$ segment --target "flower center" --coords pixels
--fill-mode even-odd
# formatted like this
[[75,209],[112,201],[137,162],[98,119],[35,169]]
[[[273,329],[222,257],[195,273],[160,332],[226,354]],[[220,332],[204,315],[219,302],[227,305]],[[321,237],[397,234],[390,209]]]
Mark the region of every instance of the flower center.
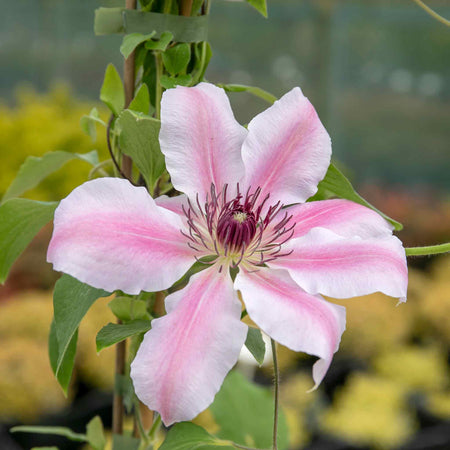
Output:
[[231,205],[231,209],[226,207],[229,205],[225,205],[224,209],[220,214],[217,225],[217,239],[223,246],[233,252],[237,251],[241,251],[242,248],[247,248],[256,233],[256,221],[254,213],[251,211],[245,211],[243,206],[239,205],[237,206]]
[[204,204],[200,203],[198,196],[196,204],[189,201],[183,209],[187,220],[188,232],[181,232],[187,239],[187,244],[199,254],[197,260],[203,262],[203,257],[216,256],[214,262],[205,262],[212,264],[219,261],[221,271],[224,264],[234,268],[242,262],[255,267],[263,265],[267,262],[290,253],[283,252],[281,247],[292,237],[295,224],[291,222],[292,216],[283,210],[283,205],[279,202],[264,208],[269,196],[259,199],[261,191],[259,187],[252,191],[248,190],[246,194],[240,193],[237,185],[237,195],[231,200],[227,199],[227,184],[219,193],[213,184]]

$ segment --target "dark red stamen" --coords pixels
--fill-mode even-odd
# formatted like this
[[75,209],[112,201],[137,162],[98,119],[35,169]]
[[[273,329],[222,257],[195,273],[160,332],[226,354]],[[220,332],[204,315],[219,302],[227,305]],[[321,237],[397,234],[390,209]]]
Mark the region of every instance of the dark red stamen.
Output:
[[217,229],[217,237],[220,243],[231,251],[241,250],[243,246],[247,247],[249,245],[256,233],[256,226],[257,222],[254,214],[251,210],[247,209],[239,203],[240,198],[227,205],[221,213],[218,220]]

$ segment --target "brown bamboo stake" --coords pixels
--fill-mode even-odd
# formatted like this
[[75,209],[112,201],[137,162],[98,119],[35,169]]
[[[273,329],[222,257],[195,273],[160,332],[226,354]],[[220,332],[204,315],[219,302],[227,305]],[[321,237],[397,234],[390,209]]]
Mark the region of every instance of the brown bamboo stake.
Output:
[[[135,77],[135,56],[133,51],[130,56],[124,61],[124,80],[125,102],[125,107],[128,107],[134,97]],[[112,428],[113,434],[123,434],[124,406],[123,401],[123,397],[115,391],[113,399],[113,419]],[[116,375],[125,375],[126,346],[126,340],[125,340],[116,344],[115,371]],[[124,154],[122,157],[122,166],[121,168],[126,177],[130,179],[132,178],[132,159]],[[126,0],[126,9],[136,9],[136,0]],[[116,323],[121,324],[120,319]]]
[[[134,96],[135,80],[135,53],[134,50],[124,62],[124,80],[125,102],[125,108],[127,108],[131,102]],[[123,155],[122,158],[122,170],[130,180],[131,179],[132,173],[132,161],[129,156]],[[137,4],[137,0],[126,0],[126,9],[136,9]]]
[[192,8],[193,0],[184,0],[183,2],[182,0],[180,11],[182,16],[190,16]]

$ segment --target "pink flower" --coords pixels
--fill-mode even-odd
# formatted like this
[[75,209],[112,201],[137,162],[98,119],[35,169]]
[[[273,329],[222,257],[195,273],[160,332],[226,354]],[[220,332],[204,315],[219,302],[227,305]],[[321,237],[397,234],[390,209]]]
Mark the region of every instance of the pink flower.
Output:
[[[130,294],[167,289],[183,275],[197,259],[213,256],[210,268],[192,276],[187,287],[166,297],[167,315],[154,320],[131,366],[131,374],[138,397],[150,408],[159,412],[166,425],[193,418],[212,402],[227,373],[236,362],[247,333],[247,326],[240,321],[241,307],[237,292],[241,292],[248,314],[261,329],[278,342],[296,351],[306,352],[319,358],[312,369],[316,387],[327,371],[345,328],[345,308],[323,300],[319,293],[341,299],[379,291],[405,301],[407,284],[407,271],[405,253],[400,241],[392,235],[392,227],[374,211],[346,200],[331,200],[303,203],[314,194],[330,163],[331,141],[313,107],[299,88],[295,88],[251,121],[247,130],[236,122],[224,91],[210,84],[203,83],[193,88],[179,87],[165,91],[162,101],[160,143],[174,187],[186,194],[171,198],[163,196],[153,200],[144,188],[134,186],[122,179],[102,178],[83,184],[62,201],[55,214],[54,231],[47,256],[55,268],[95,287],[111,291],[119,289]],[[240,267],[234,283],[229,273],[232,267]]]

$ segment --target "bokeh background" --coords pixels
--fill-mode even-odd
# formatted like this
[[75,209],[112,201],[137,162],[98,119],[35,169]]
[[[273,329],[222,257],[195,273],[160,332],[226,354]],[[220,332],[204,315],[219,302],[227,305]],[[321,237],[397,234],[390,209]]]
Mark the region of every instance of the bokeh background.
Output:
[[[298,84],[315,105],[333,140],[334,156],[362,195],[377,207],[403,223],[405,228],[398,235],[408,247],[450,241],[450,30],[429,17],[410,0],[268,0],[269,20],[262,18],[245,3],[213,0],[209,35],[214,55],[206,75],[211,82],[254,84],[279,96]],[[289,424],[292,449],[450,449],[449,345],[450,341],[450,257],[410,259],[409,302],[396,308],[394,300],[380,294],[339,302],[348,307],[348,328],[343,337],[341,347],[321,388],[312,394],[305,393],[311,387],[310,368],[314,359],[282,349],[282,402]],[[78,120],[95,105],[105,121],[108,114],[97,100],[106,64],[112,62],[121,69],[120,36],[96,37],[93,32],[93,12],[96,7],[122,2],[87,0],[0,0],[0,195],[4,193],[25,158],[54,150],[85,152],[95,148],[106,158],[106,144],[102,133],[94,144],[81,130]],[[16,263],[6,284],[0,288],[0,449],[5,450],[28,449],[35,445],[59,445],[62,450],[77,447],[54,438],[7,434],[9,426],[20,423],[64,425],[80,431],[92,416],[100,413],[106,425],[110,420],[113,352],[108,348],[97,356],[94,337],[100,328],[113,319],[104,300],[97,302],[81,326],[75,377],[69,399],[65,399],[52,375],[47,356],[47,336],[52,315],[51,290],[57,276],[44,259],[52,227],[45,227]],[[26,196],[44,200],[57,200],[86,179],[89,169],[80,162],[73,162]],[[237,118],[244,124],[267,105],[242,92],[230,95]],[[241,370],[262,384],[271,385],[271,365],[258,368],[241,361]],[[450,2],[437,0],[427,2],[444,16],[450,17]],[[197,420],[213,431],[215,427],[207,413]]]

